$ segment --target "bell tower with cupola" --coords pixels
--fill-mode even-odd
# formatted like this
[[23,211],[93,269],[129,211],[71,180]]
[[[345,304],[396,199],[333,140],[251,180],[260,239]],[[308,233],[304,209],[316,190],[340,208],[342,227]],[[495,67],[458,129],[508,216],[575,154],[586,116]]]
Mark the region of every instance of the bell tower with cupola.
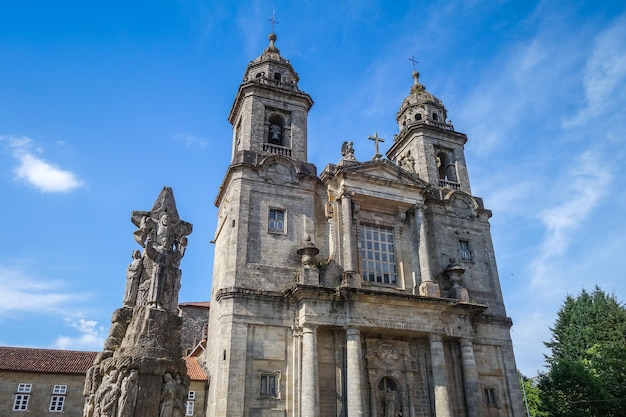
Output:
[[454,131],[454,127],[447,117],[447,112],[441,100],[425,90],[424,85],[419,82],[419,72],[414,71],[412,75],[414,80],[410,93],[404,100],[396,117],[400,133],[394,137],[394,144],[387,153],[388,158],[410,170],[414,170],[420,177],[428,182],[433,186],[458,190],[471,194],[470,185],[466,167],[464,152],[464,145],[467,140],[467,135]]
[[307,115],[314,102],[309,95],[298,88],[299,77],[289,61],[280,55],[280,51],[275,45],[276,35],[272,33],[268,36],[270,43],[261,55],[249,63],[227,120],[233,125],[233,160],[237,159],[238,153],[249,151],[262,155],[277,154],[305,162],[307,161]]

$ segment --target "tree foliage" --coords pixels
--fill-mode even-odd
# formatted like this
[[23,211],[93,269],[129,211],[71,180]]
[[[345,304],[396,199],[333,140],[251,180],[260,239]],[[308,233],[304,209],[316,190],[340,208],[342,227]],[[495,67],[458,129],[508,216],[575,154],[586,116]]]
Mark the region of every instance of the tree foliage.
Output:
[[626,407],[626,308],[612,295],[608,295],[597,287],[590,293],[584,290],[576,297],[567,296],[557,315],[555,325],[552,329],[552,339],[545,344],[551,351],[551,356],[547,357],[548,372],[540,376],[538,387],[540,392],[540,408],[551,417],[603,417],[622,416]]

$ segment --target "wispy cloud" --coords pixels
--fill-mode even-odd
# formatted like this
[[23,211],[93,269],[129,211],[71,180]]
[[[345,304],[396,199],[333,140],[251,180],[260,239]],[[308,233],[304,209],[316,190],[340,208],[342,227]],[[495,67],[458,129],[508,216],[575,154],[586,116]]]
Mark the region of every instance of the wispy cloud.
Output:
[[78,335],[74,337],[68,336],[59,336],[54,343],[52,347],[58,349],[87,350],[101,350],[103,346],[106,335],[106,331],[104,327],[98,326],[96,321],[83,319],[68,321],[69,326],[75,329],[78,333]]
[[585,94],[586,104],[575,116],[564,123],[565,127],[574,127],[589,121],[590,117],[596,116],[609,107],[613,106],[617,100],[626,99],[624,85],[626,78],[626,14],[619,18],[609,27],[595,38],[593,52],[585,67],[583,90]]
[[6,141],[13,157],[17,160],[17,165],[14,169],[15,178],[25,182],[30,185],[45,193],[66,193],[81,187],[84,183],[77,175],[70,171],[62,169],[55,164],[42,159],[38,154],[42,153],[41,149],[37,147],[32,139],[25,137],[17,137],[0,136],[0,141]]
[[176,141],[184,143],[186,146],[202,148],[203,149],[207,147],[209,143],[209,140],[198,136],[188,134],[184,134],[180,133],[182,134],[177,134],[172,138]]
[[76,299],[82,298],[81,294],[61,291],[65,286],[63,282],[39,280],[34,278],[20,268],[12,267],[0,266],[0,300],[0,317],[12,313],[31,313],[46,314],[50,313],[59,314],[66,310],[68,303]]

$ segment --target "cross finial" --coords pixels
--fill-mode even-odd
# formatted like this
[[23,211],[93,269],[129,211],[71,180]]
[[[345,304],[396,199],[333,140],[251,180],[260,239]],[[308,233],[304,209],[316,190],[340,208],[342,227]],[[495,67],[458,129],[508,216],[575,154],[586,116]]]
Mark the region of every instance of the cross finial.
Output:
[[275,11],[273,11],[271,19],[267,19],[272,23],[272,33],[274,33],[275,25],[280,23],[275,19]]
[[375,149],[376,153],[374,157],[374,159],[380,159],[381,155],[379,152],[379,142],[383,142],[385,141],[383,138],[379,137],[377,132],[375,132],[373,136],[368,136],[368,139],[373,140],[375,143]]
[[416,70],[416,64],[419,62],[414,58],[416,57],[412,56],[408,60],[412,62],[414,71]]

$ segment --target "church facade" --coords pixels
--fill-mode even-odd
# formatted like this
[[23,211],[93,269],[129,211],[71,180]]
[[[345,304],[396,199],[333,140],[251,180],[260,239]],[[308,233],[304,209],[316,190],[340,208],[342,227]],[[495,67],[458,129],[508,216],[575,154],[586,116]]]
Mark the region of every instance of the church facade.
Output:
[[307,114],[314,102],[299,86],[299,76],[275,45],[276,35],[270,34],[270,44],[259,57],[249,63],[228,118],[233,127],[232,160],[217,194],[218,219],[208,336],[203,362],[209,378],[207,417],[372,417],[523,416],[522,401],[510,334],[511,321],[506,312],[500,287],[489,224],[491,213],[480,198],[472,195],[463,152],[467,137],[448,122],[444,104],[424,88],[416,71],[409,93],[396,115],[399,131],[385,157],[378,153],[369,161],[357,161],[351,143],[343,143],[340,162],[326,166],[320,174],[308,160]]

